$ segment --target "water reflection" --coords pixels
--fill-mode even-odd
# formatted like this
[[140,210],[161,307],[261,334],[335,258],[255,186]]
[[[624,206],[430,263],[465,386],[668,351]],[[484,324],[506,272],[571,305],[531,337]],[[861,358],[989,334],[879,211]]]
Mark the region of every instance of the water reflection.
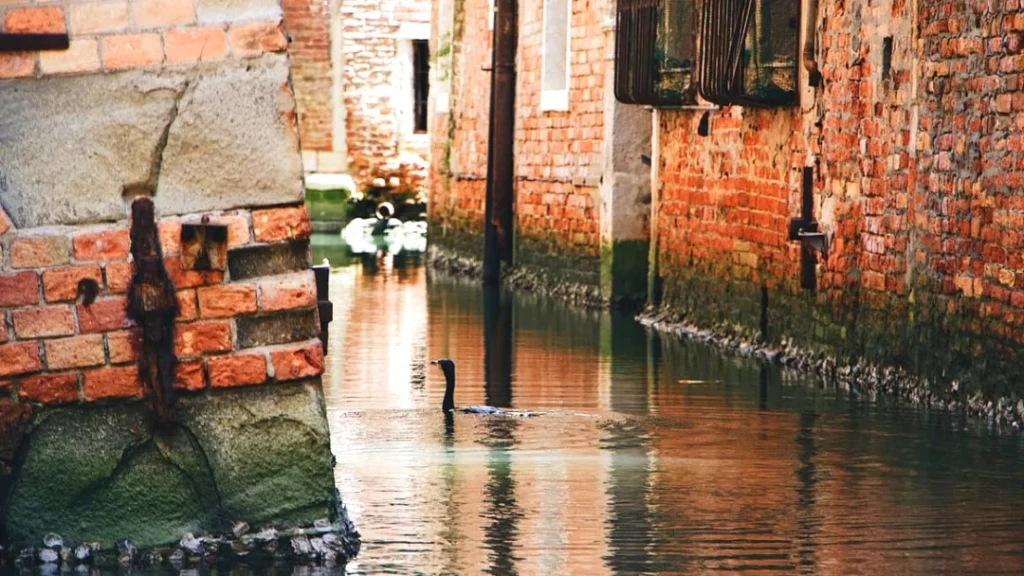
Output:
[[[624,316],[573,310],[531,295],[483,291],[476,283],[426,273],[418,261],[394,261],[389,268],[361,260],[335,270],[331,287],[336,310],[325,384],[339,488],[364,538],[363,553],[351,573],[598,574],[760,572],[820,574],[937,573],[1024,574],[1024,519],[1021,515],[1024,450],[1021,439],[964,431],[958,419],[943,414],[852,402],[843,391],[823,390],[778,369],[722,356],[700,346],[650,334]],[[523,419],[440,413],[444,377],[425,360],[451,356],[460,368],[456,404],[485,404],[550,412],[542,417]]]

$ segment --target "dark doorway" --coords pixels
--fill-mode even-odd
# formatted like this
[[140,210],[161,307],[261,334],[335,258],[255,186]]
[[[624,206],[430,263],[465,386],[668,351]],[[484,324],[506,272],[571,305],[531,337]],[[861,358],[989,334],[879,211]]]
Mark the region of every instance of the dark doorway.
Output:
[[427,40],[413,40],[413,63],[414,75],[413,79],[414,91],[414,132],[424,134],[427,130],[427,106],[429,87],[429,49]]

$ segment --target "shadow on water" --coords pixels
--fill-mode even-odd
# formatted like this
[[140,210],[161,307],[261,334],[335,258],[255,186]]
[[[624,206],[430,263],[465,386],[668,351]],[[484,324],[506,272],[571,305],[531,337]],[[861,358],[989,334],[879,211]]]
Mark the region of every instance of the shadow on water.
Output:
[[[970,430],[946,414],[856,400],[846,391],[827,388],[777,367],[721,355],[706,347],[649,332],[625,315],[571,309],[534,295],[483,289],[475,282],[427,272],[416,259],[377,258],[337,267],[331,284],[335,310],[325,387],[339,489],[365,539],[361,556],[349,569],[354,574],[560,574],[757,573],[814,574],[951,573],[1024,574],[1024,465],[1024,439]],[[458,367],[457,405],[483,404],[545,413],[534,419],[439,413],[445,384],[439,370],[423,368],[427,358],[454,358]]]

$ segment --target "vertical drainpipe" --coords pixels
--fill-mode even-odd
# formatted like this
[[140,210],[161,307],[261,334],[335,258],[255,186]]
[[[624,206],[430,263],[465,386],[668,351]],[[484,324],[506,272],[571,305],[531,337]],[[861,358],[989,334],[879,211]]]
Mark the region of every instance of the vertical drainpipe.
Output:
[[517,0],[495,0],[496,9],[492,50],[492,66],[487,174],[484,223],[484,254],[483,271],[485,284],[496,284],[500,279],[501,261],[511,264],[512,256],[512,242],[514,183],[513,179],[514,125],[516,76],[515,63],[517,44]]
[[661,306],[661,280],[659,266],[659,219],[660,197],[660,112],[658,108],[654,108],[652,114],[651,155],[651,210],[649,226],[650,230],[649,259],[647,286],[647,301],[649,306],[654,307]]

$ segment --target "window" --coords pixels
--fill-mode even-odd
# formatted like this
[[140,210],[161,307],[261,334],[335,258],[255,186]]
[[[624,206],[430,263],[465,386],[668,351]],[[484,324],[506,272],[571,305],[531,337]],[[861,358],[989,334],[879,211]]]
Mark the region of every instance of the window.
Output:
[[571,0],[544,0],[543,27],[542,84],[540,107],[542,111],[567,111],[569,107],[568,89],[569,85],[569,38],[571,7]]
[[615,97],[621,103],[665,106],[695,103],[694,77],[697,45],[696,38],[696,0],[619,0],[616,11],[615,78]]
[[798,61],[800,28],[800,2],[796,0],[705,0],[701,22],[700,94],[707,100],[722,105],[732,104],[761,107],[794,105],[798,103]]
[[423,133],[427,131],[428,100],[430,67],[429,62],[428,40],[413,40],[413,116],[415,133]]

